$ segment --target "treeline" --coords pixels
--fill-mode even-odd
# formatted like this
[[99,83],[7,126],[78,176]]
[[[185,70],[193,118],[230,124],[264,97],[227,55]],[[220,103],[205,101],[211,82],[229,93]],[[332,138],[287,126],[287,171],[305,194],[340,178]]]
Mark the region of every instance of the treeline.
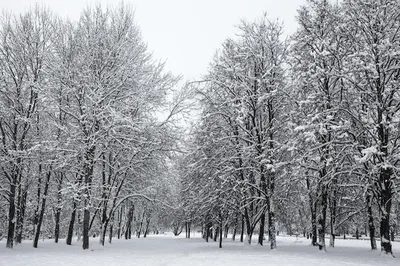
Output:
[[[122,5],[114,9],[98,7],[84,9],[77,23],[56,16],[45,8],[37,7],[21,15],[15,15],[3,12],[0,21],[0,232],[0,238],[7,237],[6,247],[10,248],[24,239],[33,239],[33,246],[37,247],[39,238],[66,238],[67,244],[71,244],[74,235],[83,240],[83,249],[89,248],[89,236],[100,235],[100,242],[104,245],[107,229],[110,243],[113,236],[130,238],[134,232],[139,236],[151,230],[157,231],[162,226],[168,226],[173,217],[170,210],[165,210],[167,203],[176,204],[173,200],[174,182],[170,181],[171,151],[176,149],[180,132],[175,124],[174,118],[181,109],[183,101],[178,94],[176,104],[166,97],[177,84],[178,78],[166,72],[163,63],[153,59],[141,37],[140,31],[135,23],[132,10]],[[171,110],[166,121],[160,120],[160,113]],[[163,198],[164,205],[159,203],[159,198]]]
[[198,90],[202,110],[200,122],[193,130],[187,155],[180,158],[182,185],[181,195],[184,206],[182,220],[201,226],[207,241],[212,228],[222,237],[223,231],[240,232],[245,233],[249,244],[254,232],[259,232],[258,244],[263,244],[263,235],[266,230],[271,248],[275,250],[277,230],[311,236],[311,243],[325,250],[325,236],[330,234],[330,246],[334,247],[337,234],[368,234],[372,249],[377,249],[375,236],[380,236],[382,251],[392,254],[391,242],[399,231],[400,205],[399,201],[400,103],[400,2],[395,0],[345,0],[335,4],[327,0],[311,0],[298,10],[298,31],[285,41],[282,25],[265,17],[253,23],[243,22],[239,25],[237,38],[226,40],[211,64],[208,74]]

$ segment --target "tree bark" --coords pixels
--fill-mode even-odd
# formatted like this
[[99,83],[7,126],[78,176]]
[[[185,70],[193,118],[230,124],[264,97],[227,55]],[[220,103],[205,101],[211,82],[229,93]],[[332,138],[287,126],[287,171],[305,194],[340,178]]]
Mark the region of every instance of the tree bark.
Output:
[[[80,193],[78,189],[77,196],[74,196],[72,206],[71,218],[70,219],[68,230],[66,242],[67,245],[71,245],[74,232],[74,226],[76,218],[76,213],[78,205],[78,200],[80,196]],[[78,176],[76,176],[76,180],[75,184],[79,186],[81,186],[80,185],[82,181],[82,176],[80,175]]]
[[263,246],[264,235],[265,225],[265,217],[266,219],[265,211],[261,216],[260,220],[259,231],[258,244],[262,246]]
[[114,225],[113,221],[113,219],[110,224],[109,233],[109,243],[111,244],[112,243],[113,233],[113,223]]
[[16,212],[15,203],[16,183],[16,177],[13,177],[12,181],[10,183],[9,203],[8,220],[8,230],[6,247],[12,249],[13,247],[14,238],[15,224],[15,210]]
[[48,191],[51,175],[51,171],[50,169],[46,176],[46,180],[45,187],[43,193],[41,207],[40,211],[39,218],[35,232],[35,236],[33,244],[34,249],[35,248],[37,248],[40,235],[41,231],[41,227],[45,211],[46,202]]
[[[274,203],[271,195],[268,199],[268,206],[267,204],[268,210],[268,215],[269,227],[268,225],[269,231],[269,236],[270,248],[272,249],[276,249],[276,227],[275,208]],[[271,191],[270,195],[274,194]]]
[[104,223],[102,228],[99,242],[102,246],[104,246],[106,237],[106,233],[108,228],[109,219],[107,219]]
[[272,249],[276,249],[276,228],[275,207],[274,199],[275,183],[275,173],[271,171],[268,175],[268,195],[269,195],[267,199],[268,205],[267,203],[268,210],[269,230],[270,244],[270,248]]
[[83,212],[83,229],[82,236],[83,240],[82,247],[84,250],[87,249],[89,249],[89,235],[90,217],[90,210],[88,209],[89,207],[89,201],[86,199],[84,202],[85,208]]
[[307,175],[306,180],[309,198],[310,207],[311,217],[311,227],[312,231],[311,234],[311,243],[313,246],[317,246],[317,225],[316,202],[313,196],[312,196],[310,180],[308,176],[308,173],[305,174]]
[[380,229],[381,237],[381,249],[386,253],[384,254],[389,254],[393,255],[392,252],[392,245],[390,239],[390,217],[392,201],[392,184],[391,180],[392,170],[391,168],[382,168],[380,173],[381,191],[381,199],[380,203],[381,213]]
[[232,241],[235,241],[237,231],[238,223],[238,215],[240,214],[237,214],[235,219],[233,231],[232,237]]
[[[101,205],[103,206],[101,216],[101,220],[100,229],[101,233],[99,241],[102,246],[104,246],[105,242],[106,233],[108,228],[109,217],[107,216],[108,202],[108,192],[109,188],[108,188],[110,180],[111,175],[109,175],[109,178],[107,183],[106,172],[106,157],[104,151],[102,154],[102,188]],[[96,215],[95,213],[94,216]]]
[[[148,233],[150,223],[151,219],[149,214],[147,218],[146,216],[146,224],[144,233],[143,237],[146,238]],[[190,232],[190,230],[188,227],[188,231]]]
[[240,242],[244,243],[243,242],[244,238],[244,234],[245,224],[243,213],[241,216],[242,217],[241,222],[241,229]]
[[219,234],[220,229],[219,226],[215,228],[214,239],[213,238],[214,242],[216,242]]
[[73,200],[73,204],[70,221],[69,224],[67,236],[66,243],[67,245],[71,245],[72,241],[73,234],[74,230],[75,219],[76,215],[77,203],[75,199]]
[[117,214],[118,220],[118,224],[117,235],[117,239],[121,239],[120,238],[122,235],[122,226],[121,228],[122,224],[122,215],[123,217],[122,207],[120,207],[118,211],[118,216]]
[[208,242],[209,236],[209,227],[207,223],[205,226],[205,238],[206,242]]
[[127,216],[127,221],[125,235],[125,239],[131,239],[132,229],[132,223],[134,210],[134,206],[131,206],[129,209]]
[[224,228],[224,238],[227,238],[229,232],[229,228],[228,223]]
[[324,186],[322,187],[321,202],[321,211],[320,216],[318,220],[318,227],[319,225],[318,231],[319,237],[319,241],[318,246],[319,244],[319,250],[326,250],[325,241],[326,223],[327,207],[327,199],[328,195],[326,190],[328,189]]
[[89,249],[89,241],[90,219],[90,209],[91,193],[91,189],[93,174],[94,166],[95,146],[91,146],[86,152],[85,157],[84,172],[85,170],[84,183],[84,193],[82,194],[83,198],[84,205],[83,216],[83,231],[82,235],[83,239],[82,247],[84,250]]
[[[139,225],[138,229],[137,230],[137,237],[140,238],[143,226],[143,222],[145,218],[146,212],[146,207],[143,211]],[[175,235],[177,235],[176,233]]]
[[336,200],[337,193],[336,188],[336,183],[334,179],[333,186],[333,194],[330,198],[330,241],[330,247],[334,248],[335,246],[336,227],[336,209],[337,205]]
[[59,176],[57,190],[57,204],[55,214],[55,228],[54,233],[55,239],[55,243],[58,243],[60,232],[60,222],[61,210],[62,198],[62,194],[61,189],[62,191],[62,184],[64,175],[62,172]]
[[25,215],[26,205],[27,196],[28,192],[28,186],[27,186],[23,189],[21,188],[19,192],[18,200],[17,215],[16,234],[16,243],[20,243],[22,242],[23,234],[23,227]]
[[220,220],[219,233],[219,248],[222,248],[223,230],[223,226],[222,219]]

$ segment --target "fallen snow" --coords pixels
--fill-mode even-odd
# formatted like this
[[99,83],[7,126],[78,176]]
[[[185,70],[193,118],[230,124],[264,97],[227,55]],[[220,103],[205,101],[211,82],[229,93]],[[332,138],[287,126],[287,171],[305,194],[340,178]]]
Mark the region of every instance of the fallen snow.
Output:
[[100,246],[97,238],[91,238],[91,248],[85,251],[81,249],[81,243],[76,242],[71,246],[64,245],[65,241],[61,240],[59,244],[55,244],[50,240],[40,241],[37,249],[32,248],[31,240],[18,245],[12,250],[6,249],[4,240],[0,242],[0,265],[9,266],[7,265],[17,266],[21,265],[60,266],[66,265],[83,266],[141,265],[188,265],[192,266],[201,265],[277,265],[281,266],[300,265],[319,265],[323,266],[352,265],[400,265],[400,243],[396,241],[393,245],[395,258],[381,255],[380,251],[370,251],[369,242],[362,240],[347,240],[337,239],[335,248],[327,248],[327,252],[318,251],[316,247],[310,246],[310,241],[304,238],[288,237],[277,237],[278,250],[271,251],[268,246],[259,246],[255,243],[251,246],[225,239],[223,244],[223,248],[219,250],[217,241],[206,243],[197,233],[194,238],[188,239],[169,235],[149,236],[145,238],[126,240],[115,240],[113,244],[108,244],[104,247]]

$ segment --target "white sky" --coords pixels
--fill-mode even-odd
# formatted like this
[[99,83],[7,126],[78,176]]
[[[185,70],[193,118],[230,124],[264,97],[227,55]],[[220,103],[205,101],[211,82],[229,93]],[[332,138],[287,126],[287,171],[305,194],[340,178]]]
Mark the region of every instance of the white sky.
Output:
[[[236,31],[235,25],[238,25],[241,19],[251,21],[260,18],[265,10],[271,20],[278,18],[284,22],[286,32],[290,34],[294,32],[297,26],[295,17],[299,6],[305,4],[307,0],[171,0],[125,0],[124,2],[135,8],[136,22],[140,27],[144,41],[148,43],[149,50],[153,52],[156,58],[167,60],[166,68],[174,74],[182,74],[185,79],[199,79],[207,70],[208,65],[211,61],[215,52],[226,38],[234,36]],[[66,16],[73,20],[77,20],[83,8],[89,4],[100,3],[104,5],[118,5],[121,0],[0,0],[0,8],[16,12],[23,12],[37,2],[44,4],[59,15]]]

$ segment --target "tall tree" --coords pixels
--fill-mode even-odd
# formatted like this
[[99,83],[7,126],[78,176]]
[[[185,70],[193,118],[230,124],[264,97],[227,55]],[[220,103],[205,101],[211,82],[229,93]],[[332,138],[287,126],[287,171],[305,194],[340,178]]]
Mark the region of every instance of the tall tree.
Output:
[[[400,6],[398,2],[393,0],[371,1],[361,1],[355,0],[343,2],[346,23],[353,33],[346,35],[353,46],[353,54],[348,59],[348,71],[346,76],[353,86],[356,93],[360,96],[359,107],[351,111],[362,111],[362,119],[361,123],[366,136],[369,141],[362,143],[369,145],[362,150],[363,156],[360,163],[367,163],[371,165],[373,183],[371,182],[373,196],[377,201],[380,213],[381,250],[388,254],[392,254],[392,247],[390,239],[390,217],[393,197],[395,194],[394,183],[398,161],[396,155],[399,147],[398,142],[399,133],[398,129],[399,95],[398,91],[400,70],[399,72],[399,63],[400,21],[399,16]],[[356,113],[352,113],[353,117],[357,117]]]
[[1,167],[2,175],[9,185],[8,198],[9,205],[7,247],[12,248],[16,225],[18,228],[18,235],[22,234],[22,225],[24,218],[27,187],[23,187],[29,157],[40,148],[34,146],[35,125],[39,117],[38,110],[40,96],[45,89],[46,83],[45,72],[49,69],[51,54],[51,42],[53,38],[52,19],[50,12],[44,9],[36,7],[20,17],[16,17],[6,13],[2,15],[0,30],[1,39],[0,48],[1,64],[0,62],[1,74],[0,96],[2,104],[0,108],[1,158],[2,163]]
[[[346,120],[341,111],[346,91],[340,74],[340,69],[343,62],[343,56],[340,47],[341,39],[336,31],[340,20],[338,16],[339,8],[331,4],[326,0],[320,1],[311,1],[299,11],[298,19],[300,28],[294,37],[295,41],[292,50],[294,75],[296,87],[295,96],[299,110],[299,125],[295,130],[301,133],[308,146],[302,156],[303,160],[301,164],[307,169],[303,172],[306,177],[306,181],[311,209],[313,234],[312,243],[316,244],[316,231],[318,227],[319,243],[320,249],[325,249],[325,237],[328,206],[331,206],[331,245],[334,246],[335,227],[334,223],[336,208],[336,197],[338,174],[343,163],[342,159],[346,152],[346,136],[342,133],[346,128]],[[299,141],[297,149],[302,145],[303,140]]]

